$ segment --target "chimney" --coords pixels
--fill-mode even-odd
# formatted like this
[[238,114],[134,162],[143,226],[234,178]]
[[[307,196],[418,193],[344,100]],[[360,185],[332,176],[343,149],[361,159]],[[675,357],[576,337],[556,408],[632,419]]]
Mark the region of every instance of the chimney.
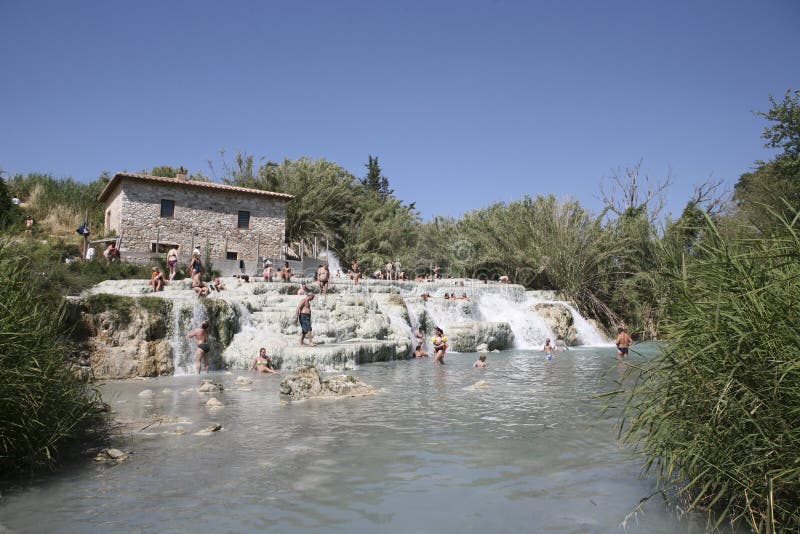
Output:
[[176,179],[186,181],[188,181],[187,170],[183,167],[181,166],[177,171],[176,175]]

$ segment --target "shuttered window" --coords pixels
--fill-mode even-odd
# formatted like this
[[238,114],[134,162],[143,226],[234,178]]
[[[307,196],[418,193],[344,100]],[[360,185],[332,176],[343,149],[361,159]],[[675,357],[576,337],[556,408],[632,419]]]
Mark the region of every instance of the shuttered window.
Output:
[[242,228],[247,229],[249,228],[250,216],[250,211],[244,211],[240,210],[238,213],[238,228]]
[[175,200],[161,199],[161,217],[165,217],[170,218],[174,217]]

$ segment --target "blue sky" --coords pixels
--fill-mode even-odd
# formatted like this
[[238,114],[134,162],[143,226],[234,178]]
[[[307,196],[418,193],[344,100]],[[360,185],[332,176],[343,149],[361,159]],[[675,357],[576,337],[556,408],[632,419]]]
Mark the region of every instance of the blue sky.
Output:
[[752,112],[769,108],[769,94],[780,98],[788,88],[800,89],[800,2],[793,0],[735,1],[433,1],[423,2],[327,1],[262,2],[160,1],[0,1],[0,166],[7,174],[39,172],[89,181],[104,171],[135,170],[168,164],[208,173],[207,159],[220,168],[219,150],[231,156],[238,150],[275,160],[305,156],[335,161],[360,178],[369,155],[375,155],[399,198],[415,203],[423,216],[456,215],[491,203],[546,193],[575,198],[591,210],[600,210],[599,180],[642,159],[642,170],[657,180],[672,174],[667,209],[679,213],[695,185],[713,177],[731,185],[758,160],[770,157],[759,136],[766,123]]

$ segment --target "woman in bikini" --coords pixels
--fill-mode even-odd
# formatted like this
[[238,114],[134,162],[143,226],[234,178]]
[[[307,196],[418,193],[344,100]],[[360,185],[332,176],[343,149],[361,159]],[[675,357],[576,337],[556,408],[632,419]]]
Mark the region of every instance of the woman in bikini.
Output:
[[176,273],[176,268],[178,261],[179,245],[174,245],[176,246],[168,251],[167,256],[167,264],[170,271],[169,280],[172,281]]

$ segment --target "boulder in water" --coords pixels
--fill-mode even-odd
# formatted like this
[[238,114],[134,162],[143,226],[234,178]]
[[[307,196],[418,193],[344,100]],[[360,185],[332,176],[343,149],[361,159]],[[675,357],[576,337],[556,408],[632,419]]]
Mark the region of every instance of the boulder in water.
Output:
[[368,395],[376,392],[375,388],[363,383],[358,377],[347,375],[337,375],[322,379],[315,366],[305,366],[297,370],[280,383],[280,394],[282,398],[295,401],[311,398],[336,398]]
[[203,380],[198,392],[203,393],[209,393],[216,392],[224,390],[224,388],[221,384],[215,383],[209,380]]
[[492,322],[477,321],[456,323],[450,326],[446,332],[451,350],[461,352],[470,352],[485,351],[497,349],[502,350],[513,347],[514,335],[509,324],[504,322]]
[[238,384],[252,384],[253,382],[253,378],[244,376],[240,376],[235,379],[235,383]]
[[220,408],[225,407],[223,403],[217,399],[212,397],[206,402],[206,406],[209,408]]
[[111,448],[104,450],[99,454],[95,457],[95,461],[104,462],[111,461],[115,461],[121,463],[127,460],[130,455],[118,449]]
[[577,342],[577,330],[574,324],[574,319],[570,310],[564,304],[558,303],[538,303],[531,306],[530,310],[538,314],[543,319],[554,335],[561,336],[568,346],[574,346]]
[[222,426],[218,423],[213,423],[204,429],[195,433],[195,435],[209,435],[222,429]]

